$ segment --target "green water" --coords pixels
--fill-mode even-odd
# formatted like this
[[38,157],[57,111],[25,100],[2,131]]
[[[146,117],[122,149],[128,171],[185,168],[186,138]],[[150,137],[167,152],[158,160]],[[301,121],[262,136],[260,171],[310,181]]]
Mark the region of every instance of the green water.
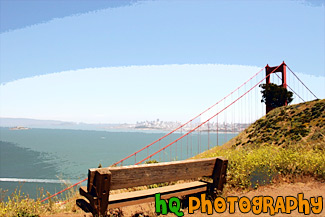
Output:
[[[40,129],[19,130],[10,130],[7,128],[0,128],[0,188],[4,189],[8,189],[7,196],[16,188],[21,187],[24,192],[35,198],[40,187],[52,194],[62,189],[62,185],[59,180],[68,180],[73,183],[86,177],[88,169],[98,167],[99,163],[103,166],[108,166],[147,145],[166,134],[166,132],[155,132],[151,131],[141,132],[122,132],[102,131],[80,130]],[[210,142],[209,147],[222,144],[236,134],[218,134],[220,135],[201,133],[184,138],[152,158],[161,161],[165,161],[185,159],[194,155],[204,150],[208,149],[208,141]],[[124,163],[123,165],[134,163],[153,153],[177,138],[182,134],[176,133],[146,150],[141,154],[137,154],[137,158],[132,158]]]

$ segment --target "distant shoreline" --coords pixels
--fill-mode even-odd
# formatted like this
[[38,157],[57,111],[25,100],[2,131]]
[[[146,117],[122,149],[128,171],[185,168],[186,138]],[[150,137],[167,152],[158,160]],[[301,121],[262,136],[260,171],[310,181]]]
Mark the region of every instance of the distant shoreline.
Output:
[[17,127],[12,127],[8,129],[10,130],[28,130],[31,128],[20,126],[15,126]]
[[[238,133],[242,131],[234,130],[236,131],[230,130],[224,130],[222,129],[217,131],[214,129],[210,130],[205,130],[193,131],[195,132],[199,132],[206,133],[210,132],[211,133]],[[135,128],[130,128],[128,129],[139,130],[152,130],[163,131],[167,131],[169,132],[175,129],[164,128],[160,128],[144,127],[133,127]],[[182,131],[184,133],[188,132],[192,129],[187,129]],[[179,133],[182,132],[179,130],[175,131]],[[119,129],[117,128],[110,128],[113,129]],[[121,127],[120,129],[122,129]]]

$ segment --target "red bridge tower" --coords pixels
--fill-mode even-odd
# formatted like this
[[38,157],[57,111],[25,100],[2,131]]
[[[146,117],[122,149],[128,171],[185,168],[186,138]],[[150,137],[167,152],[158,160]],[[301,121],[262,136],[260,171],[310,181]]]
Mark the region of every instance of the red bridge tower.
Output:
[[[267,64],[265,68],[267,78],[266,79],[266,85],[270,84],[270,79],[271,73],[281,72],[282,76],[282,87],[287,88],[286,73],[286,65],[284,61],[283,62],[281,65],[277,66],[271,67]],[[273,109],[273,108],[267,105],[266,106],[266,114]],[[285,105],[287,105],[287,101],[286,100]]]

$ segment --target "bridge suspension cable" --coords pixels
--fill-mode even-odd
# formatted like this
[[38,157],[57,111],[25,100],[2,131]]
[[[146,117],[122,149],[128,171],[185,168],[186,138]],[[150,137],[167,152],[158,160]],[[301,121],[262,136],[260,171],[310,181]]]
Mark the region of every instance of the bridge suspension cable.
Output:
[[303,83],[295,73],[291,70],[289,66],[286,67],[291,71],[291,72],[303,85],[316,99],[320,99],[317,97],[316,96],[304,83]]
[[[304,102],[306,101],[297,93],[287,84],[287,87],[295,94]],[[279,75],[278,74],[274,74],[280,79],[281,79]]]
[[[149,159],[155,155],[169,147],[181,139],[195,131],[197,129],[205,124],[212,119],[217,116],[228,108],[235,103],[244,96],[261,83],[280,67],[280,64],[279,66],[275,68],[272,72],[265,77],[256,84],[243,94],[228,105],[222,109],[222,110],[215,114],[211,117],[194,128],[174,141],[170,143],[164,147],[159,150],[136,163],[135,165],[137,165]],[[247,82],[243,83],[246,84]],[[232,94],[234,92],[233,90]]]
[[[219,123],[220,119],[218,118],[220,113],[225,113],[226,110],[237,102],[245,96],[254,89],[281,66],[274,67],[273,71],[258,82],[246,91],[246,85],[250,82],[252,83],[254,77],[257,82],[257,76],[262,72],[264,68],[263,68],[245,82],[223,98],[196,116],[185,123],[179,126],[175,129],[151,143],[130,155],[111,165],[114,166],[121,164],[122,165],[124,161],[134,156],[135,159],[134,164],[136,165],[142,163],[147,160],[159,153],[159,159],[161,159],[160,154],[162,152],[165,159],[166,149],[171,147],[174,144],[176,144],[175,151],[177,154],[177,142],[181,140],[179,144],[181,152],[185,149],[187,158],[193,154],[193,140],[192,135],[194,131],[207,124],[208,130],[208,148],[210,148],[210,120],[216,117],[217,118],[216,131],[216,145],[219,145]],[[224,102],[224,105],[221,110],[211,116],[205,121],[192,128],[185,133],[183,130],[184,127],[203,115],[222,102]],[[67,190],[80,184],[89,179],[86,178],[40,201],[43,202],[49,199],[62,193]],[[181,132],[179,137],[173,141],[168,142],[168,144],[162,147],[161,141],[169,136],[172,140],[172,134],[178,131],[179,129]],[[201,130],[197,132],[198,153],[201,152],[201,144],[202,146],[201,136],[203,131]],[[302,85],[317,99],[318,99],[315,95],[299,78],[288,66],[287,67]],[[145,151],[143,150],[147,150],[147,155],[148,156],[137,162],[136,158],[139,153]],[[153,153],[149,155],[149,147],[150,147],[157,143],[159,144],[158,150]],[[292,91],[302,100],[304,100],[293,88],[288,85],[287,86]],[[186,141],[187,143],[187,148],[183,148],[183,137],[187,137]],[[242,110],[241,106],[237,106],[240,112],[239,116],[242,120]],[[225,136],[227,136],[227,125],[224,120]],[[240,95],[239,90],[245,86],[244,93]],[[231,103],[226,104],[226,100],[231,96]],[[247,110],[251,112],[252,107],[250,103]],[[235,96],[233,101],[233,95],[236,91],[239,96]],[[234,131],[234,125],[232,125],[230,133]],[[244,123],[247,121],[245,114],[243,119]],[[230,121],[234,124],[234,119],[232,116]],[[172,151],[170,148],[170,154],[169,159],[171,160],[171,155]],[[248,122],[252,120],[250,115],[248,118]],[[228,114],[225,115],[225,120],[227,120]],[[275,73],[273,74],[276,74],[280,80],[281,78]],[[244,103],[246,104],[246,99]]]
[[133,156],[135,156],[142,151],[146,149],[155,144],[178,130],[183,128],[185,126],[201,116],[205,113],[207,112],[230,96],[239,89],[245,85],[251,80],[255,77],[261,72],[262,72],[264,68],[263,68],[260,70],[254,75],[245,82],[230,93],[220,100],[211,106],[207,109],[202,112],[198,115],[191,119],[185,123],[181,125],[172,131],[158,139],[146,146],[137,151],[130,155],[113,164],[112,166],[114,166],[120,164],[121,164],[126,160]]

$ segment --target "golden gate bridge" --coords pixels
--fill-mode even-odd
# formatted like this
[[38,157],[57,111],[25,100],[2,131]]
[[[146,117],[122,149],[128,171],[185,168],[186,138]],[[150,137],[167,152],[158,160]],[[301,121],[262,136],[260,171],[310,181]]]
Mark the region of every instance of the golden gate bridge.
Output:
[[[271,67],[268,65],[262,68],[251,77],[223,98],[212,105],[205,110],[160,138],[145,146],[139,150],[114,163],[112,166],[135,165],[143,163],[147,161],[154,160],[161,162],[189,158],[213,147],[221,145],[228,140],[227,137],[232,137],[240,131],[244,130],[249,125],[269,112],[272,108],[261,103],[261,95],[259,85],[263,83],[269,84],[271,83],[279,85],[290,90],[293,94],[294,98],[291,104],[296,104],[317,99],[315,95],[291,69],[284,61],[281,65]],[[41,203],[65,191],[78,185],[87,180],[86,178],[42,200]],[[225,139],[220,141],[220,133]]]

